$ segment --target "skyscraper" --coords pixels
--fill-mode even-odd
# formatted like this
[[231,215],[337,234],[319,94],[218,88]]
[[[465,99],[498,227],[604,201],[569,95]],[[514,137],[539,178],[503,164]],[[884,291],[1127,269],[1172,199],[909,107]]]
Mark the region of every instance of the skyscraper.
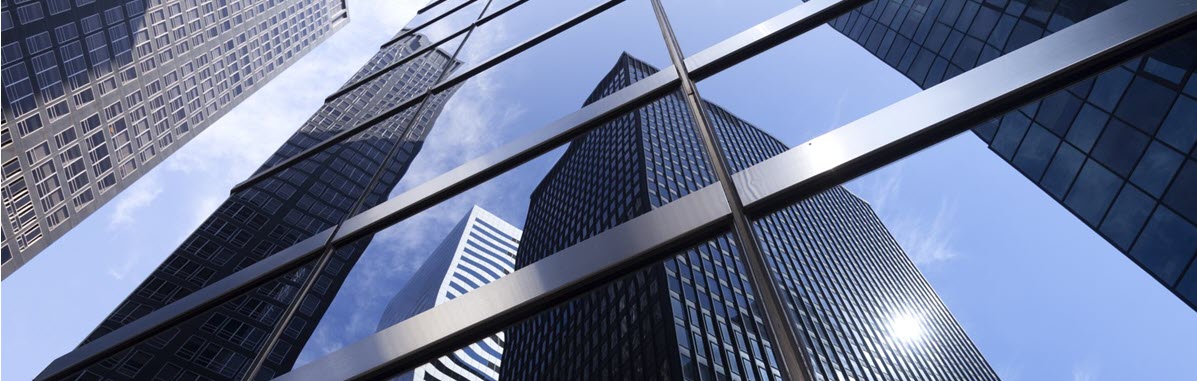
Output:
[[[1197,33],[1190,33],[1148,54],[1136,58],[975,128],[973,132],[988,144],[989,148],[1186,302],[1197,310],[1197,219],[1197,85]],[[925,89],[1109,8],[1122,2],[1117,0],[1097,1],[1066,0],[1045,2],[1023,1],[928,0],[912,2],[872,2],[837,19],[831,25]]]
[[[521,231],[478,206],[474,206],[432,253],[399,293],[389,303],[378,325],[380,331],[437,305],[455,298],[510,273],[513,269]],[[505,335],[501,331],[488,338],[404,373],[396,380],[497,380],[502,358]]]
[[[996,375],[867,204],[839,186],[757,221],[754,227],[776,277],[782,281],[787,304],[798,321],[806,358],[817,379],[996,379]],[[512,379],[566,379],[586,375],[599,379],[782,379],[769,336],[733,240],[727,234],[547,311],[509,329],[501,377]],[[674,93],[604,124],[573,143],[533,193],[516,264],[520,268],[715,182],[681,93]],[[735,172],[787,150],[779,141],[713,103],[704,106]],[[586,101],[591,103],[657,71],[625,53]]]
[[[402,31],[398,39],[386,45],[349,82],[347,86],[327,102],[262,166],[257,175],[241,186],[140,285],[83,343],[91,342],[120,327],[344,220],[357,212],[380,203],[400,179],[419,150],[431,124],[455,89],[450,89],[404,108],[394,109],[403,100],[425,90],[460,64],[450,53],[433,47],[425,36]],[[191,377],[230,379],[242,377],[255,368],[260,380],[288,370],[349,271],[369,242],[368,238],[338,248],[330,254],[246,292],[238,298],[176,325],[168,330],[81,372],[85,375],[119,379]],[[333,137],[393,110],[394,114],[340,138]],[[379,70],[395,62],[397,67]]]
[[40,1],[4,0],[2,12],[3,46],[3,120],[0,131],[3,158],[3,237],[1,273],[5,278],[160,162],[348,22],[344,0],[282,0],[254,1],[172,0],[166,1],[64,0]]

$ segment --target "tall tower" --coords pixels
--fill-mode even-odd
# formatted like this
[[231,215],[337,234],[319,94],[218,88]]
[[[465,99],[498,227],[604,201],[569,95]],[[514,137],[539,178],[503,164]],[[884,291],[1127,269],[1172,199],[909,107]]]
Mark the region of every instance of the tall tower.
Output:
[[215,1],[211,0],[126,1],[122,0],[4,0],[2,4],[3,107],[0,127],[3,173],[2,197],[5,218],[0,223],[0,275],[8,276],[163,160],[348,22],[344,0]]
[[[87,343],[340,222],[358,212],[382,202],[404,174],[428,134],[430,126],[456,88],[438,93],[344,138],[333,137],[370,120],[427,89],[460,64],[450,53],[435,48],[414,54],[432,43],[423,35],[400,32],[406,36],[386,45],[349,82],[366,81],[364,85],[348,85],[319,109],[265,164],[248,182],[238,187],[223,204],[158,267],[83,343]],[[268,379],[289,369],[358,257],[369,243],[368,237],[334,250],[326,262],[314,261],[247,292],[235,300],[213,308],[85,370],[80,374],[115,379],[180,378],[239,379],[257,367],[257,379]],[[379,70],[402,59],[398,67]]]
[[[865,201],[838,187],[755,222],[755,230],[800,326],[807,363],[812,364],[816,379],[859,379],[982,380],[998,378]],[[507,329],[508,343],[501,374],[504,379],[575,379],[580,376],[607,379],[765,380],[782,379],[760,311],[729,234],[684,251],[663,263],[629,274],[605,287]],[[516,261],[519,268],[714,182],[681,93],[672,94],[612,121],[575,140],[532,195],[525,231]],[[705,105],[734,172],[787,150],[782,143],[716,105]],[[592,102],[657,71],[625,53],[586,101]]]
[[[1197,218],[1197,90],[1197,32],[1191,32],[1158,49],[979,126],[972,130],[997,154],[1192,307],[1197,310]],[[933,0],[908,3],[894,1],[868,3],[830,24],[925,89],[1123,2],[1118,0],[1005,1]]]
[[[513,272],[521,230],[475,205],[432,253],[399,293],[389,303],[378,325],[380,331],[435,306],[455,298]],[[449,380],[497,380],[503,353],[505,334],[501,332],[407,372],[395,379],[404,381]]]

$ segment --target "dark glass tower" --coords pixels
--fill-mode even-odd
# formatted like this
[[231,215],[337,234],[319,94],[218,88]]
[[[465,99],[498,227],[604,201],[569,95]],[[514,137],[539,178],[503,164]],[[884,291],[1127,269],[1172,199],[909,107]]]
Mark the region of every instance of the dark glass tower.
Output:
[[[997,154],[1197,310],[1197,267],[1192,265],[1197,252],[1197,93],[1197,33],[1190,33],[1165,46],[975,128],[974,132]],[[919,0],[914,2],[874,1],[832,22],[833,26],[925,89],[1118,4],[1117,0],[1087,1],[1082,0],[1032,1]]]
[[4,0],[0,11],[3,46],[3,121],[0,125],[0,146],[3,158],[3,205],[5,218],[0,223],[3,238],[0,271],[5,278],[48,246],[349,21],[343,0],[134,0]]
[[[818,379],[857,379],[982,380],[998,378],[865,201],[838,187],[755,222],[756,233],[800,325],[806,357]],[[755,380],[782,379],[761,314],[729,234],[685,251],[664,262],[626,276],[602,288],[507,329],[508,341],[501,373],[502,379],[630,379]],[[516,262],[520,268],[714,182],[681,93],[674,93],[603,125],[573,143],[534,192]],[[713,103],[704,104],[734,172],[787,150],[782,143]],[[590,103],[657,71],[625,53],[588,98]]]
[[[382,202],[407,169],[453,89],[428,97],[384,120],[331,145],[321,145],[326,139],[375,117],[434,84],[447,72],[461,65],[450,54],[435,48],[413,57],[415,52],[430,44],[426,37],[416,34],[400,39],[382,49],[349,82],[361,80],[392,62],[404,62],[329,100],[268,160],[259,173],[280,165],[282,169],[238,189],[86,339],[86,343],[317,233],[360,211]],[[80,373],[80,377],[115,379],[237,379],[243,377],[256,361],[262,363],[257,379],[268,379],[289,369],[354,263],[369,242],[368,237],[337,249],[325,264],[315,261],[247,292],[233,300],[177,325]],[[285,312],[292,303],[298,303],[292,317]],[[312,147],[316,151],[297,156]]]

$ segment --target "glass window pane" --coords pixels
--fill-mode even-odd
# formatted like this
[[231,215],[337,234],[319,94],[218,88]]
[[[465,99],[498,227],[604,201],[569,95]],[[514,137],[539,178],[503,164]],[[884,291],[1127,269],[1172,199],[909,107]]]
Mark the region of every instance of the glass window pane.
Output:
[[1017,154],[1012,163],[1033,181],[1038,181],[1046,169],[1051,158],[1060,143],[1060,139],[1035,122],[1030,129],[1018,150]]
[[[1169,144],[1173,147],[1183,152],[1189,152],[1197,141],[1197,101],[1187,96],[1180,96],[1176,101],[1156,137]],[[1197,80],[1191,80],[1191,82],[1197,82]]]
[[1140,158],[1150,138],[1118,120],[1113,120],[1106,127],[1092,152],[1092,157],[1122,177],[1128,177]]
[[1164,201],[1167,204],[1181,215],[1191,220],[1197,220],[1197,161],[1192,160],[1188,160],[1177,175],[1165,196]]
[[1184,157],[1167,146],[1157,141],[1150,145],[1132,174],[1131,181],[1157,198],[1162,197],[1164,191],[1183,162]]
[[1197,227],[1184,220],[1166,207],[1158,207],[1154,213],[1131,251],[1130,255],[1169,286],[1173,285],[1197,252]]
[[1069,206],[1080,217],[1091,226],[1097,226],[1116,195],[1121,181],[1117,176],[1093,160],[1088,160],[1077,177],[1075,184],[1065,200],[1065,204]]
[[1115,201],[1101,226],[1100,231],[1106,235],[1116,245],[1123,250],[1128,250],[1143,226],[1155,205],[1156,201],[1132,186],[1124,186],[1118,197]]
[[1050,194],[1058,200],[1062,200],[1072,185],[1077,174],[1085,160],[1084,155],[1070,144],[1061,144],[1058,149],[1042,179],[1040,185]]
[[1081,110],[1066,137],[1068,141],[1085,152],[1089,152],[1091,150],[1109,119],[1109,115],[1090,105],[1086,104]]
[[1133,81],[1116,109],[1115,114],[1133,126],[1149,134],[1154,134],[1164,117],[1176,94],[1172,91],[1150,79],[1138,75]]

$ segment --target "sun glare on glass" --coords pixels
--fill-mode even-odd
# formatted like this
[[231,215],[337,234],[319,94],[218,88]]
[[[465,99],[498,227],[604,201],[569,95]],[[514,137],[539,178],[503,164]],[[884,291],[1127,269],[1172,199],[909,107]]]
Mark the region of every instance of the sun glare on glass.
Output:
[[916,342],[921,339],[924,333],[921,323],[921,319],[918,315],[910,313],[902,313],[892,318],[890,322],[891,332],[895,339],[899,341],[910,343]]

